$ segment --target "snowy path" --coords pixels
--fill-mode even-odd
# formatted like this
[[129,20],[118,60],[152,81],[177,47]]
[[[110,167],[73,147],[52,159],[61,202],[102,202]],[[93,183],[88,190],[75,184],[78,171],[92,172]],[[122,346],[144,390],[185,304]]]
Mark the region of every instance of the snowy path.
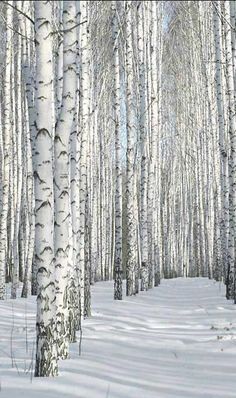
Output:
[[[78,355],[78,344],[71,345],[71,359],[60,363],[60,377],[53,379],[32,379],[27,369],[32,361],[32,343],[34,336],[34,319],[35,303],[33,298],[27,299],[27,306],[23,300],[0,302],[0,381],[1,385],[0,398],[10,397],[39,398],[63,397],[94,398],[236,398],[236,306],[224,299],[224,287],[218,283],[202,278],[185,280],[181,278],[162,282],[161,286],[150,291],[141,293],[136,297],[126,298],[121,302],[114,302],[112,298],[112,282],[97,283],[93,290],[93,316],[84,323],[83,333],[82,356]],[[11,361],[11,350],[15,359],[13,369]],[[26,341],[28,341],[28,354],[26,350]]]

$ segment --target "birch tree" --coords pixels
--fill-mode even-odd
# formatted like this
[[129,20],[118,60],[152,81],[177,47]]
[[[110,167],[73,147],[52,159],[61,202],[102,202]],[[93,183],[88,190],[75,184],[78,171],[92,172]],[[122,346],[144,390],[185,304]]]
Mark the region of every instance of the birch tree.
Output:
[[36,350],[35,376],[54,376],[58,373],[57,360],[57,337],[55,321],[56,310],[55,305],[55,283],[54,260],[54,214],[53,191],[53,118],[52,99],[53,95],[52,88],[53,69],[52,58],[52,6],[50,2],[45,1],[35,2],[35,30],[36,52],[36,92],[35,105],[36,115],[35,124],[36,128],[35,143],[35,172],[34,170],[35,181],[35,259],[37,266],[37,275],[38,293],[37,297]]
[[225,25],[224,23],[225,32],[226,65],[227,96],[228,98],[229,126],[230,145],[229,172],[229,230],[228,253],[228,260],[227,283],[226,282],[227,289],[226,298],[235,299],[234,274],[235,250],[235,244],[234,240],[236,228],[236,189],[235,185],[236,177],[236,123],[235,102],[234,93],[234,82],[233,65],[231,41],[230,14],[230,2],[226,1],[224,4],[225,16]]
[[126,294],[129,296],[135,294],[135,270],[137,262],[137,241],[136,239],[137,235],[135,213],[135,163],[134,165],[135,157],[136,122],[135,102],[134,97],[134,70],[133,59],[132,32],[132,26],[133,5],[132,1],[127,1],[126,6],[126,76],[126,84],[127,128],[127,151],[126,160],[127,164],[126,179],[126,191],[127,213],[127,253],[126,276]]
[[[82,25],[81,32],[81,83],[80,87],[81,133],[80,164],[80,215],[78,239],[79,249],[79,274],[80,304],[80,315],[83,316],[90,311],[90,302],[87,300],[87,307],[85,311],[85,294],[89,295],[90,291],[88,277],[88,270],[85,257],[85,241],[88,237],[85,234],[86,212],[87,175],[87,165],[86,161],[87,151],[87,144],[89,136],[89,97],[90,93],[89,78],[89,59],[88,36],[87,28],[87,23]],[[81,19],[86,21],[88,16],[87,11],[87,7],[88,5],[86,1],[81,1]],[[85,293],[85,288],[88,291]]]
[[3,167],[1,204],[0,225],[0,299],[4,299],[5,291],[6,260],[7,244],[7,221],[9,205],[9,189],[10,167],[10,149],[11,119],[12,110],[11,107],[11,87],[10,83],[11,75],[12,46],[12,35],[13,13],[12,6],[14,2],[10,1],[6,11],[6,20],[7,26],[6,38],[5,73],[4,96],[5,97],[3,115],[4,120],[3,139],[3,144],[4,152],[2,160]]
[[114,298],[118,300],[122,300],[122,181],[121,158],[120,129],[120,79],[119,56],[119,42],[117,14],[116,1],[112,1],[112,10],[113,14],[112,18],[113,40],[113,48],[114,86],[113,90],[114,90],[113,98],[114,104],[115,139],[116,172],[115,176],[116,180],[115,184],[116,188],[115,193],[115,247],[114,272],[114,278],[115,282],[114,289]]
[[139,66],[139,94],[140,98],[139,111],[139,122],[141,145],[141,187],[140,185],[141,193],[141,200],[140,219],[141,223],[140,227],[141,233],[141,290],[148,290],[148,240],[147,217],[147,201],[148,193],[147,195],[148,172],[148,143],[147,136],[146,113],[146,95],[145,88],[146,90],[145,67],[145,53],[144,51],[146,42],[145,39],[144,32],[146,32],[144,28],[144,6],[143,2],[139,2],[138,25],[138,44]]
[[68,357],[69,330],[74,334],[73,330],[75,327],[74,312],[72,307],[68,313],[68,305],[69,291],[73,286],[74,270],[72,269],[72,258],[69,258],[70,251],[69,232],[70,209],[69,174],[69,141],[72,130],[75,108],[76,82],[76,43],[77,37],[75,28],[77,11],[75,1],[67,1],[63,3],[63,28],[64,32],[63,43],[63,84],[61,109],[59,115],[56,126],[55,137],[55,162],[54,183],[55,205],[55,279],[56,295],[57,317],[57,335],[58,353],[59,357],[64,358]]

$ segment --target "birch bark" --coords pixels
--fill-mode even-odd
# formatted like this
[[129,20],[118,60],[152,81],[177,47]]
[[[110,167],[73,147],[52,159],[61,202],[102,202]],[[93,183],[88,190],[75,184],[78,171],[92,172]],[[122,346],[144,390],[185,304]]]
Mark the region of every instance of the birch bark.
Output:
[[47,1],[35,2],[35,29],[36,51],[36,96],[35,101],[36,117],[35,124],[36,128],[35,145],[35,169],[34,173],[35,181],[35,258],[37,269],[38,296],[37,294],[36,352],[35,376],[54,376],[58,374],[57,359],[57,339],[55,323],[55,285],[54,262],[54,216],[53,193],[53,112],[52,105],[53,101],[52,84],[53,71],[52,56],[52,23],[51,18],[52,14],[51,3]]

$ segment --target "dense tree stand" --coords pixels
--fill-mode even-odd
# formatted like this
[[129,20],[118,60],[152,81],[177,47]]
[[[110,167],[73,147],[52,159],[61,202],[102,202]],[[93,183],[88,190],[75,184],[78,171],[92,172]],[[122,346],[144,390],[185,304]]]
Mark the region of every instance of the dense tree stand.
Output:
[[[81,349],[84,321],[93,315],[93,298],[91,286],[96,282],[113,281],[114,305],[120,306],[123,299],[130,300],[148,296],[152,290],[162,289],[163,280],[174,278],[208,278],[223,283],[227,300],[236,301],[236,29],[236,1],[94,1],[59,0],[51,1],[4,1],[0,2],[0,185],[0,301],[9,296],[13,299],[26,298],[32,293],[37,301],[35,364],[35,376],[54,376],[58,374],[58,360],[70,358],[70,344],[78,341]],[[175,286],[171,282],[164,285],[169,289]]]

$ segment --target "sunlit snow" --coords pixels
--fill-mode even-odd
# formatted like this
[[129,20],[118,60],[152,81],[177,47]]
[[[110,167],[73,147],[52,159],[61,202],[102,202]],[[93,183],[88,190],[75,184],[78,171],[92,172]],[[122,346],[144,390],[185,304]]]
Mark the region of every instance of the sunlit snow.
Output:
[[93,306],[92,318],[84,320],[82,346],[82,353],[79,357],[79,343],[71,345],[71,358],[60,363],[60,376],[53,379],[33,379],[32,364],[35,356],[33,343],[35,339],[35,298],[0,301],[0,377],[1,387],[0,398],[22,397],[27,398],[45,397],[50,398],[70,397],[89,398],[229,398],[236,398],[236,307],[224,298],[225,290],[224,286],[217,282],[203,278],[185,279],[179,278],[170,280],[163,280],[160,286],[147,292],[142,292],[137,296],[126,298],[122,301],[113,301],[113,282],[99,282],[92,288]]

